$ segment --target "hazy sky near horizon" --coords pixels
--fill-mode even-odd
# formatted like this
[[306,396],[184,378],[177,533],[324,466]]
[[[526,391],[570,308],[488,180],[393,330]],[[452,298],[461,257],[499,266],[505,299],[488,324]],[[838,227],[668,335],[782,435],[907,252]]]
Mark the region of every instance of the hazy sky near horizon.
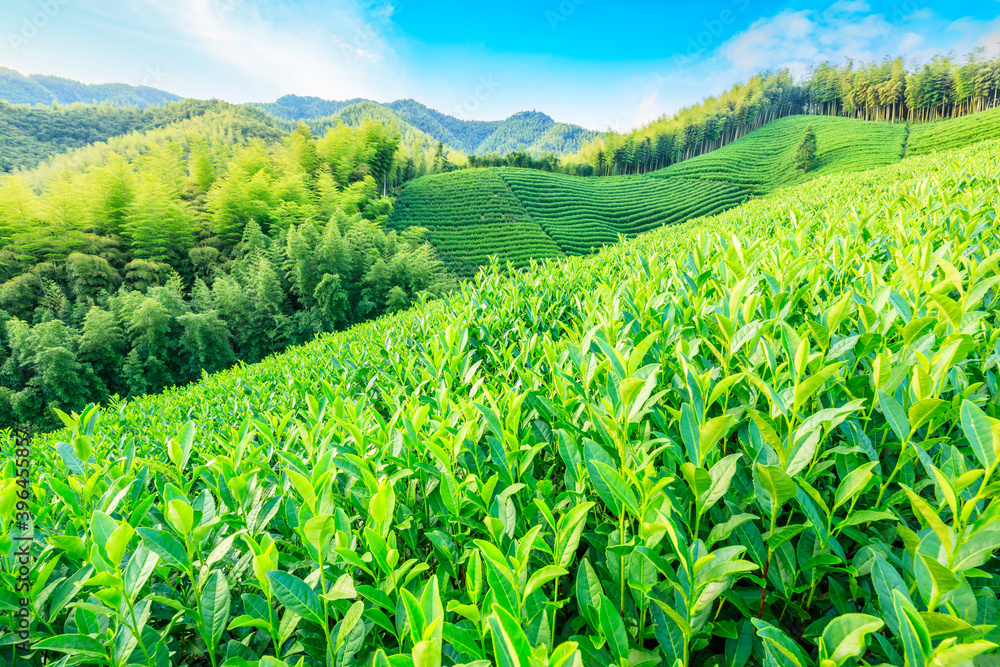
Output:
[[531,108],[592,129],[627,129],[715,94],[757,71],[787,67],[798,77],[823,60],[878,60],[887,55],[904,55],[917,62],[948,51],[962,58],[979,45],[995,56],[1000,48],[1000,0],[841,0],[825,3],[761,0],[680,3],[645,0],[515,0],[470,2],[451,0],[5,0],[0,7],[0,64],[28,74],[53,74],[92,83],[117,82],[161,88],[186,97],[223,99],[231,102],[270,101],[288,93],[334,99],[368,98],[384,102],[407,97],[465,119],[498,119]]

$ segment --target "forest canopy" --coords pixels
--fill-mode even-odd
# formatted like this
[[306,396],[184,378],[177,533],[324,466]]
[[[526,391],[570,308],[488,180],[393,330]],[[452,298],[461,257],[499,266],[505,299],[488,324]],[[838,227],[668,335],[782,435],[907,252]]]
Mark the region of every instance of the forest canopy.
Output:
[[418,228],[401,234],[384,229],[394,205],[385,192],[400,172],[399,134],[371,120],[356,128],[336,124],[318,141],[305,125],[272,141],[230,130],[227,111],[201,120],[201,131],[183,135],[169,128],[125,138],[62,157],[39,171],[0,176],[0,428],[14,425],[55,426],[52,408],[77,409],[91,402],[155,392],[242,361],[253,362],[314,336],[407,307],[412,301],[445,293],[455,284]]

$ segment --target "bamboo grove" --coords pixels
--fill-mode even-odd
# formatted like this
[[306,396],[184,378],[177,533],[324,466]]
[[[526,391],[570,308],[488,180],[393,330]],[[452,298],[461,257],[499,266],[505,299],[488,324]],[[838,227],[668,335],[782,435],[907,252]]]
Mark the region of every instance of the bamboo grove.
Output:
[[795,81],[787,70],[762,73],[718,96],[708,98],[669,117],[663,117],[636,131],[625,133],[609,131],[600,138],[585,144],[579,155],[566,161],[590,165],[596,175],[647,173],[720,148],[781,117],[800,114],[829,115],[874,121],[918,123],[958,117],[987,110],[996,106],[1000,97],[1000,58],[988,61],[979,49],[962,62],[941,55],[924,64],[907,68],[902,56],[870,64],[856,64],[849,60],[840,66],[828,62],[814,69],[804,81]]
[[[355,129],[338,123],[318,141],[304,125],[271,141],[239,134],[230,109],[198,116],[196,123],[125,137],[66,156],[37,171],[0,176],[0,428],[21,425],[43,430],[58,425],[53,409],[78,410],[89,402],[105,402],[112,396],[136,396],[192,381],[240,361],[253,362],[317,335],[408,307],[411,302],[448,291],[454,283],[419,228],[400,234],[386,230],[394,200],[383,195],[401,157],[398,133],[372,120]],[[56,168],[74,162],[77,169]]]

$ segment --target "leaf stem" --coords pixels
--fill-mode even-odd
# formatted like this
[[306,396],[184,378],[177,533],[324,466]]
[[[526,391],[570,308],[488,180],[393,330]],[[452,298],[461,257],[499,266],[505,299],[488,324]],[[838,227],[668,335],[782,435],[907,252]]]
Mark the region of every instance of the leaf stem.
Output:
[[758,614],[758,618],[763,618],[763,614],[766,597],[766,587],[767,577],[772,551],[769,546],[767,556],[763,572],[763,582],[761,588],[761,600]]

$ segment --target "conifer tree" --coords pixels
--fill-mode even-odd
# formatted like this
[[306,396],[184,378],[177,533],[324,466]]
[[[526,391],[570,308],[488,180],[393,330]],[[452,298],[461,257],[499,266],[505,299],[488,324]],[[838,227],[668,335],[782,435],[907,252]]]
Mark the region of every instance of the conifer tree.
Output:
[[809,172],[817,166],[818,162],[817,151],[818,151],[817,138],[812,126],[810,124],[806,129],[805,133],[798,147],[796,155],[796,167],[804,172]]

